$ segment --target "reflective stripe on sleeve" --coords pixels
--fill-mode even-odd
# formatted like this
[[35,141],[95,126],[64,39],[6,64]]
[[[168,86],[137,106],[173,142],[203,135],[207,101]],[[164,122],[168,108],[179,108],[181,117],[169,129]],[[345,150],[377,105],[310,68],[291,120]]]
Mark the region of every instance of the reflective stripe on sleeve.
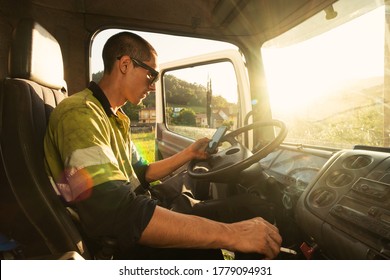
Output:
[[[75,150],[68,158],[65,162],[66,169],[72,169],[78,170],[90,166],[100,165],[110,163],[116,166],[118,166],[117,160],[110,147],[106,146],[93,146],[87,148]],[[71,176],[73,174],[66,174]]]

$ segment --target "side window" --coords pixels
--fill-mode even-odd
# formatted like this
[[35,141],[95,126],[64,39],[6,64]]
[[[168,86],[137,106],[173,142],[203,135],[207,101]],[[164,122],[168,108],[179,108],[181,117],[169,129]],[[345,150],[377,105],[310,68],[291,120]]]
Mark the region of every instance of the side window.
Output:
[[237,87],[237,81],[233,65],[230,61],[218,61],[200,65],[191,65],[181,68],[165,71],[163,74],[163,89],[165,101],[165,121],[168,129],[176,133],[192,139],[196,139],[207,136],[211,137],[217,127],[224,125],[228,126],[230,130],[237,129],[239,107]]

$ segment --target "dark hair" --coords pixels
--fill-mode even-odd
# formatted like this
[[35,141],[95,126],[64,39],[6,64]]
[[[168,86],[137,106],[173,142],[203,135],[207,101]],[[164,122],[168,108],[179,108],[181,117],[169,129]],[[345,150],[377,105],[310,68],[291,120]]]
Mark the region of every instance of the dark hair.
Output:
[[104,66],[104,73],[110,73],[117,58],[124,55],[128,55],[133,58],[137,59],[141,61],[148,61],[152,58],[152,53],[157,55],[157,53],[153,46],[140,36],[136,34],[129,32],[121,32],[114,35],[108,39],[104,46],[103,50],[102,55]]

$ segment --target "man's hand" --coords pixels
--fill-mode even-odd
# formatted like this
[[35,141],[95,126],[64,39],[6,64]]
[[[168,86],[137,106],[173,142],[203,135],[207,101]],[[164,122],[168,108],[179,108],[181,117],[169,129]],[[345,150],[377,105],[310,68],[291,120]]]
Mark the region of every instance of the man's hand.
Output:
[[209,154],[205,151],[209,141],[210,141],[210,139],[206,137],[199,139],[195,142],[190,145],[187,149],[190,154],[191,152],[192,158],[193,159],[207,159],[209,156]]
[[231,247],[225,249],[247,253],[257,253],[265,255],[265,259],[273,259],[279,254],[282,241],[282,239],[277,228],[273,225],[260,217],[231,224],[230,223],[231,229],[235,232],[232,234],[236,237],[231,238]]
[[206,137],[198,140],[190,145],[186,148],[180,152],[168,158],[158,161],[151,163],[148,168],[145,175],[146,181],[150,182],[161,179],[169,175],[183,165],[193,159],[206,159],[210,156],[205,150],[207,146],[210,139]]

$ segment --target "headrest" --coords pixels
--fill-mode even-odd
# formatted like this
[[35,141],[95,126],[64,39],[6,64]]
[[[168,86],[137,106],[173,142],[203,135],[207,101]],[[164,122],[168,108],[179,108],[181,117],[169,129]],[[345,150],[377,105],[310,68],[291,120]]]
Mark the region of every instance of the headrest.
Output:
[[42,26],[30,19],[22,19],[14,31],[13,40],[10,51],[9,62],[10,69],[9,69],[11,78],[19,78],[31,80],[45,86],[56,89],[61,89],[67,86],[64,80],[63,60],[60,46],[56,39],[45,29]]

